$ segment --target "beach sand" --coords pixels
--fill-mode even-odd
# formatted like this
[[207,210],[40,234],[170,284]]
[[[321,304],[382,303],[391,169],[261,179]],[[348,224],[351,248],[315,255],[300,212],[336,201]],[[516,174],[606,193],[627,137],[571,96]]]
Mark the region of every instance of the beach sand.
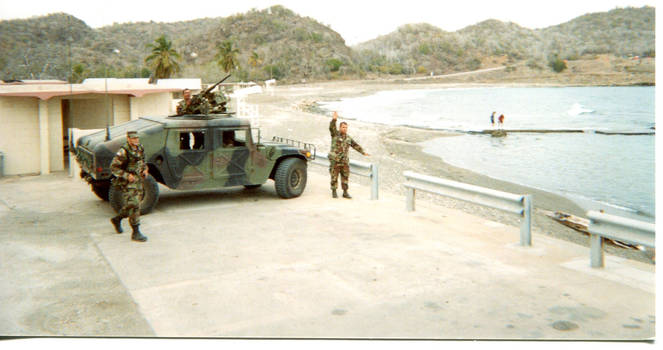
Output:
[[[533,232],[543,234],[589,247],[589,236],[560,224],[545,215],[542,211],[561,211],[586,218],[586,210],[573,201],[556,194],[492,178],[450,165],[439,158],[425,153],[418,143],[440,137],[454,137],[457,133],[377,124],[345,119],[341,114],[338,122],[345,120],[350,124],[348,132],[371,156],[365,157],[355,151],[351,151],[350,159],[379,164],[380,190],[405,195],[402,185],[404,181],[403,172],[407,170],[433,176],[516,194],[531,194],[533,199],[534,213],[532,220]],[[388,81],[336,81],[330,82],[277,86],[260,94],[249,95],[247,103],[258,106],[259,116],[257,120],[263,139],[271,139],[274,135],[315,144],[318,151],[328,152],[330,143],[328,127],[331,117],[328,113],[317,108],[316,102],[331,101],[346,97],[353,97],[367,95],[383,90],[430,89],[476,86],[467,84],[445,84],[435,83],[417,84]],[[424,200],[460,210],[501,223],[516,226],[520,225],[518,216],[492,209],[448,198],[418,193],[417,200]],[[652,252],[622,248],[606,243],[605,248],[606,253],[653,264]],[[350,194],[354,183],[369,184],[369,180],[352,174],[350,180]],[[326,174],[328,169],[311,164],[308,170]],[[535,237],[532,245],[536,245]]]

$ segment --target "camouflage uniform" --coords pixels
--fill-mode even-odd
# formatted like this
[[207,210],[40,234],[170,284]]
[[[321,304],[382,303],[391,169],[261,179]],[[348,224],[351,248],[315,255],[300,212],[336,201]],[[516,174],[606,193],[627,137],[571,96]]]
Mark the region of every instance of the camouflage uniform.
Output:
[[347,192],[348,188],[348,182],[350,173],[349,164],[349,147],[353,148],[360,153],[365,154],[363,148],[358,144],[348,135],[342,135],[337,129],[336,124],[336,120],[331,120],[329,129],[331,136],[331,150],[328,156],[330,163],[331,185],[332,191],[336,191],[338,178],[339,173],[341,176],[341,185],[344,192]]
[[190,102],[188,105],[184,99],[179,102],[175,112],[179,115],[188,114],[208,114],[212,108],[209,101],[205,98],[198,95],[194,95],[190,100]]
[[[144,193],[143,187],[142,174],[147,168],[144,157],[144,150],[141,144],[134,150],[128,142],[116,153],[111,163],[110,167],[112,174],[116,177],[113,181],[113,185],[119,187],[123,193],[124,204],[118,216],[111,220],[115,226],[118,233],[122,233],[120,223],[123,218],[129,218],[130,224],[135,231],[131,239],[144,241],[141,239],[136,239],[136,237],[142,237],[138,228],[140,221],[140,203]],[[128,179],[129,175],[133,175],[135,181],[130,183]],[[134,131],[127,134],[132,134],[136,135]]]

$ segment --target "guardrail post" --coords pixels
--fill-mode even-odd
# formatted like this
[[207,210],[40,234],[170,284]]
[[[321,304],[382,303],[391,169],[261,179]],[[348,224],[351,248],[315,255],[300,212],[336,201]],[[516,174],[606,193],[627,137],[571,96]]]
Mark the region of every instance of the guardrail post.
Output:
[[593,268],[601,268],[605,266],[603,246],[606,238],[621,241],[632,244],[641,245],[648,247],[655,248],[655,224],[643,221],[606,214],[601,212],[589,211],[587,215],[590,221],[588,226],[588,230],[591,236],[590,257],[590,266]]
[[415,189],[411,187],[406,187],[407,191],[406,196],[406,207],[408,212],[411,212],[415,210]]
[[590,266],[593,268],[600,268],[604,267],[604,254],[603,249],[604,241],[602,236],[595,234],[591,234],[590,261]]
[[378,198],[379,179],[378,178],[378,165],[376,164],[371,164],[371,177],[372,181],[371,194],[371,200],[377,200]]
[[531,220],[532,202],[530,194],[523,196],[523,216],[521,226],[521,246],[531,246]]

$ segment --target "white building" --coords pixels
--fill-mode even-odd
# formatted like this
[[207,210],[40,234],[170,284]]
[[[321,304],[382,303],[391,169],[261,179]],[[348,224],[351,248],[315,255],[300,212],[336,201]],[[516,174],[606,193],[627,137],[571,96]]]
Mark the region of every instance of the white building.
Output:
[[194,93],[201,88],[201,79],[163,79],[154,84],[148,84],[148,79],[101,79],[86,79],[82,84],[69,84],[63,81],[28,81],[8,83],[0,83],[0,151],[3,157],[3,162],[0,166],[4,175],[41,174],[64,170],[67,165],[66,148],[69,128],[90,129],[104,128],[108,125],[116,125],[148,115],[156,116],[174,114],[174,98],[179,99],[183,88],[190,88]]

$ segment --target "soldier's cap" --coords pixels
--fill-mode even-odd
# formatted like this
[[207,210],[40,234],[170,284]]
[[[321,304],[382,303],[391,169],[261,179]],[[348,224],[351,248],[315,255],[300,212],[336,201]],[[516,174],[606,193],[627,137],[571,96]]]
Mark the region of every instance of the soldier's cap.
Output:
[[127,137],[131,138],[135,138],[139,137],[137,131],[128,131],[127,133]]

